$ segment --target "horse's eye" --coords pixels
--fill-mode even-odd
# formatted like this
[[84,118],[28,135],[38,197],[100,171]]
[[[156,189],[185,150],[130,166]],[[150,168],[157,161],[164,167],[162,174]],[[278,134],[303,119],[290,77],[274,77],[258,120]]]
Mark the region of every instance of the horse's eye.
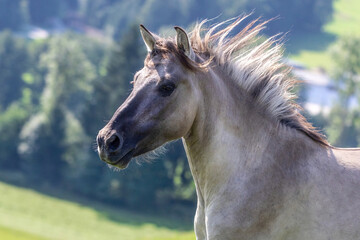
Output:
[[164,84],[159,87],[159,91],[161,95],[161,96],[165,97],[170,96],[175,89],[176,87],[174,83],[167,83],[165,84]]

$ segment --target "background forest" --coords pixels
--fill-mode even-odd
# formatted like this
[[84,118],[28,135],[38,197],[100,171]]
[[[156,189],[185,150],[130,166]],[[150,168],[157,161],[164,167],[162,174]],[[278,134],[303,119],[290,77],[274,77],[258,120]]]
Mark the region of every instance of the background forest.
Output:
[[[51,227],[28,228],[15,224],[23,218],[10,211],[27,213],[25,202],[22,210],[17,209],[27,197],[29,201],[34,197],[13,189],[11,185],[32,189],[43,194],[89,206],[107,214],[111,221],[142,225],[143,218],[133,212],[144,212],[154,217],[144,220],[166,228],[173,228],[180,231],[191,232],[192,219],[196,202],[195,190],[181,141],[167,145],[168,152],[151,163],[132,163],[126,171],[119,172],[111,170],[99,159],[95,150],[95,138],[98,132],[130,92],[133,74],[142,67],[146,49],[139,35],[138,24],[142,23],[152,31],[167,35],[174,35],[173,25],[179,25],[187,29],[198,20],[215,18],[215,22],[238,16],[244,12],[253,14],[249,19],[261,16],[265,19],[276,18],[263,33],[268,36],[279,33],[285,33],[285,56],[294,59],[308,67],[321,67],[321,71],[329,75],[338,97],[328,111],[320,111],[314,115],[304,112],[311,122],[323,129],[329,140],[334,146],[351,147],[360,146],[360,32],[360,4],[355,0],[174,0],[167,1],[155,0],[0,0],[0,181],[0,239],[79,239],[98,239],[79,234],[80,228],[72,233],[58,231],[55,235]],[[301,103],[306,103],[306,87],[300,87]],[[175,225],[166,223],[169,218],[175,218]],[[165,239],[175,239],[164,230]],[[30,218],[43,215],[34,212]],[[113,213],[124,218],[119,220]],[[57,203],[47,200],[49,205]],[[10,205],[18,201],[19,205]],[[54,220],[53,225],[60,224]]]

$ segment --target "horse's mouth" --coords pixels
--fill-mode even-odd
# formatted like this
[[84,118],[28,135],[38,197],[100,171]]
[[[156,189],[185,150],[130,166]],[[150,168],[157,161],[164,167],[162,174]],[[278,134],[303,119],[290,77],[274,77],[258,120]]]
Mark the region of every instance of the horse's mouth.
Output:
[[128,165],[134,155],[135,151],[135,148],[134,148],[129,151],[123,156],[121,157],[117,160],[112,162],[108,161],[105,161],[109,164],[121,169],[125,169]]

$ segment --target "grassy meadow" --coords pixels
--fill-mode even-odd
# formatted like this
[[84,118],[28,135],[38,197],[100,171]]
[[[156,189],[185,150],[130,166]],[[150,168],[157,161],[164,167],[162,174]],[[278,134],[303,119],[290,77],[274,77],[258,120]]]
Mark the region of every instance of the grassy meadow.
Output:
[[0,182],[0,240],[44,240],[48,239],[91,240],[109,240],[113,239],[132,240],[138,239],[145,240],[191,240],[195,239],[191,222],[184,223],[177,220],[166,219],[149,215],[144,215],[116,209],[110,207],[88,202],[78,203],[60,199],[39,193],[33,190],[17,187]]
[[334,0],[334,13],[333,20],[326,25],[322,33],[305,33],[296,35],[289,33],[287,38],[290,39],[286,44],[286,48],[290,58],[301,63],[310,68],[320,67],[326,70],[332,69],[332,61],[328,51],[329,47],[335,42],[338,37],[354,35],[360,35],[360,0]]

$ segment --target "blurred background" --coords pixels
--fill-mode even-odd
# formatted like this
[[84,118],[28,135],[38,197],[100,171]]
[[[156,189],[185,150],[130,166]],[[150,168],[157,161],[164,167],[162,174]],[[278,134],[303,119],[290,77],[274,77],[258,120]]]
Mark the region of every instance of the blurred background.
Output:
[[195,239],[192,228],[196,202],[196,193],[182,145],[179,141],[168,145],[168,152],[151,163],[137,164],[133,162],[126,171],[113,171],[100,161],[95,150],[95,138],[99,129],[103,127],[131,90],[130,82],[135,72],[142,67],[146,51],[143,43],[139,36],[138,24],[142,23],[152,31],[166,36],[174,34],[173,26],[178,25],[189,29],[198,20],[217,17],[213,22],[217,22],[246,13],[254,12],[248,20],[261,16],[265,19],[277,17],[262,34],[269,36],[279,33],[285,33],[284,60],[293,67],[293,74],[303,82],[298,88],[299,102],[305,109],[304,114],[316,126],[321,128],[333,145],[341,147],[356,147],[360,145],[360,46],[360,1],[353,0],[136,0],[0,0],[0,240],[26,239]]

